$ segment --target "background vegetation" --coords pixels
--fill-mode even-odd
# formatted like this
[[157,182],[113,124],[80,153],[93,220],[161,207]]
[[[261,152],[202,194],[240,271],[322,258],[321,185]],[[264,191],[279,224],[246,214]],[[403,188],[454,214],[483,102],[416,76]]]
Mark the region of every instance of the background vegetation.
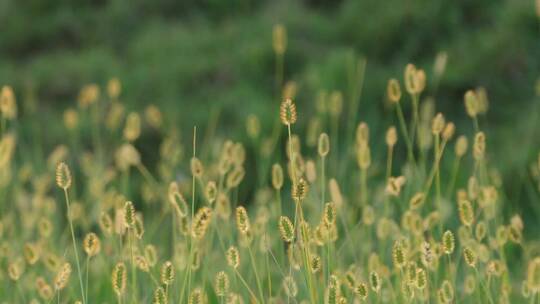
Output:
[[[113,77],[120,79],[122,86],[121,101],[129,111],[144,111],[150,103],[161,108],[166,131],[155,131],[147,125],[135,145],[143,157],[142,162],[154,173],[159,158],[157,145],[173,132],[178,132],[188,155],[193,125],[198,127],[202,149],[210,154],[216,150],[208,138],[228,138],[247,143],[247,166],[260,167],[254,155],[258,146],[247,135],[245,125],[249,114],[255,114],[261,122],[261,134],[271,135],[281,100],[281,90],[276,89],[274,52],[272,48],[272,27],[279,23],[286,27],[288,39],[283,80],[296,82],[298,92],[295,99],[299,112],[299,120],[294,132],[305,135],[309,116],[316,114],[316,101],[322,92],[342,91],[346,103],[351,99],[349,72],[360,58],[367,61],[356,118],[369,124],[371,136],[381,143],[371,148],[374,162],[384,163],[385,159],[384,133],[389,125],[398,123],[394,111],[386,102],[386,83],[391,76],[402,80],[404,66],[410,61],[427,72],[428,90],[421,96],[434,98],[437,112],[445,113],[446,120],[456,122],[458,134],[466,134],[472,139],[473,125],[464,113],[463,96],[466,90],[484,86],[488,94],[489,112],[479,120],[487,135],[490,162],[498,164],[508,202],[502,208],[509,214],[520,213],[528,225],[537,223],[540,210],[537,191],[529,167],[537,160],[540,143],[540,100],[535,89],[540,67],[540,27],[534,1],[491,0],[463,1],[390,0],[386,1],[324,0],[282,1],[219,0],[151,1],[134,0],[96,1],[73,0],[39,1],[0,0],[0,85],[12,85],[18,104],[18,146],[15,158],[32,161],[36,167],[43,166],[48,155],[58,144],[70,141],[61,122],[66,109],[75,108],[81,87],[90,83],[100,85],[104,97],[107,83]],[[242,201],[251,202],[256,194],[251,187],[264,172],[247,170],[246,186],[238,193]],[[81,119],[78,152],[84,151],[92,142],[91,119]],[[347,126],[344,122],[335,133],[341,136],[332,146],[337,158],[347,154]],[[443,53],[448,55],[446,70],[440,79],[434,78],[433,68],[436,56]],[[273,160],[284,159],[284,136]],[[405,162],[404,147],[397,155],[397,166]],[[346,177],[344,169],[329,169],[332,175]],[[144,182],[142,178],[134,177],[132,190]],[[134,190],[130,198],[136,201],[141,194]],[[190,174],[186,165],[177,175]],[[449,169],[453,162],[445,161],[442,166]],[[344,182],[344,189],[355,187],[350,183]],[[403,102],[407,114],[411,103]],[[459,182],[465,184],[467,176],[462,175]],[[183,162],[187,164],[189,157],[184,155]]]

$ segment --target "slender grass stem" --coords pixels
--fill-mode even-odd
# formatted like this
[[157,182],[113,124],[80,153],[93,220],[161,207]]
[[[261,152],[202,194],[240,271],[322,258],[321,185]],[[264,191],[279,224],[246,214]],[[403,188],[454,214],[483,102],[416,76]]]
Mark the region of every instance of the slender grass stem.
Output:
[[74,253],[75,255],[77,268],[79,281],[80,285],[81,293],[83,304],[86,303],[85,295],[83,285],[82,274],[80,266],[79,258],[77,248],[76,239],[74,233],[73,225],[71,217],[70,201],[67,189],[64,189],[65,200],[67,209],[67,215],[70,228],[71,235],[73,246]]

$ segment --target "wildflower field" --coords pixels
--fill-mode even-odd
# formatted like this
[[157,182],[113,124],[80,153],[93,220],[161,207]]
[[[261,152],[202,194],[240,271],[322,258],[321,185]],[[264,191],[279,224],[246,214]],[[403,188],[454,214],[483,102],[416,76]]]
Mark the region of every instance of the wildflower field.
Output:
[[[111,74],[104,83],[90,82],[79,88],[73,102],[58,109],[57,119],[28,119],[29,105],[38,103],[27,88],[20,89],[0,82],[0,303],[155,303],[265,303],[540,303],[540,229],[538,223],[540,196],[540,81],[527,83],[525,116],[516,119],[514,136],[522,138],[528,145],[499,147],[501,131],[492,132],[490,93],[486,87],[471,83],[456,96],[445,96],[440,87],[453,58],[442,50],[423,64],[408,63],[393,70],[383,83],[368,84],[380,91],[380,100],[366,101],[363,93],[378,65],[370,66],[370,58],[355,52],[346,53],[342,90],[321,88],[312,93],[313,85],[289,79],[287,60],[289,47],[300,42],[289,37],[287,25],[276,23],[267,30],[272,74],[265,77],[268,100],[241,100],[231,109],[213,104],[190,123],[190,111],[148,102],[129,104],[124,99],[130,88],[123,85],[122,78]],[[499,170],[508,151],[525,156],[520,173],[508,178]],[[245,114],[241,106],[264,101],[266,111]],[[371,119],[369,107],[377,102],[385,119]],[[437,100],[453,100],[450,116],[443,113]],[[55,133],[60,141],[45,145],[40,134]],[[227,113],[238,111],[241,121],[228,124]]]

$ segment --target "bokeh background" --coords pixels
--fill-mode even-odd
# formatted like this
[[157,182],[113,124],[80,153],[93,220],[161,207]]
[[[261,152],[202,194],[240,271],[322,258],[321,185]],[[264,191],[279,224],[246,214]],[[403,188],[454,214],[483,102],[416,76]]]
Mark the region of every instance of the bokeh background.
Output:
[[[92,82],[104,88],[111,77],[117,77],[122,83],[121,100],[128,110],[142,111],[152,103],[162,110],[167,125],[178,128],[183,137],[189,139],[192,127],[196,124],[203,133],[210,123],[218,125],[215,136],[247,141],[245,122],[249,114],[258,115],[263,133],[270,133],[277,114],[279,100],[275,82],[275,57],[272,47],[272,27],[279,23],[286,27],[288,36],[284,75],[285,81],[295,81],[298,91],[296,100],[300,115],[297,132],[301,132],[308,122],[303,118],[315,112],[315,101],[322,90],[342,90],[346,101],[349,87],[347,73],[359,59],[366,58],[365,76],[357,113],[358,118],[369,123],[373,138],[380,138],[380,151],[384,150],[383,135],[388,125],[397,123],[394,112],[385,106],[386,81],[391,77],[402,79],[404,66],[410,62],[426,70],[428,81],[426,96],[435,97],[437,111],[443,111],[448,119],[456,122],[460,134],[472,134],[472,124],[464,112],[463,93],[482,85],[487,91],[490,111],[479,123],[487,133],[490,156],[500,169],[511,204],[505,207],[523,214],[530,210],[537,212],[538,199],[531,186],[529,167],[537,157],[540,146],[538,97],[535,93],[535,84],[540,72],[540,28],[534,0],[419,1],[409,0],[305,0],[301,1],[261,0],[153,0],[83,0],[29,1],[0,0],[0,84],[12,85],[17,96],[19,108],[20,141],[44,154],[66,140],[61,116],[68,107],[77,107],[77,97],[82,86]],[[148,132],[136,143],[148,162],[152,162],[151,146],[159,141],[163,134]],[[436,84],[432,82],[435,57],[445,52],[448,58],[446,70]]]

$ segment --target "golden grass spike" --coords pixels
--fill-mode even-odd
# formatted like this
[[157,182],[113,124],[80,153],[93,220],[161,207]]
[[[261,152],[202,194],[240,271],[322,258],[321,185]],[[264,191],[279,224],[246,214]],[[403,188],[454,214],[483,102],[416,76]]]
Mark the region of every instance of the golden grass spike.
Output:
[[99,237],[94,233],[88,233],[85,237],[83,241],[83,247],[88,256],[93,256],[97,255],[100,251],[101,247],[101,243]]
[[229,292],[229,290],[230,284],[228,275],[223,271],[221,271],[216,274],[214,283],[215,285],[215,291],[217,296],[222,297],[226,296]]
[[282,239],[286,242],[291,243],[294,239],[295,232],[295,228],[293,224],[289,218],[285,216],[280,216],[278,225],[279,227],[279,231]]
[[126,201],[124,205],[123,212],[123,217],[124,223],[127,228],[130,228],[134,226],[135,222],[135,209],[133,203],[130,201]]
[[485,134],[482,132],[477,132],[474,139],[473,151],[473,155],[475,160],[478,161],[482,160],[484,158],[486,146],[486,142]]
[[446,230],[443,235],[442,242],[443,249],[445,254],[449,254],[453,253],[455,246],[455,240],[454,235],[450,230]]
[[455,153],[457,157],[462,157],[467,151],[468,145],[468,141],[466,136],[462,135],[458,137],[455,146]]
[[166,285],[170,285],[173,283],[175,276],[175,270],[173,265],[171,261],[165,261],[162,265],[160,274],[161,282],[161,283]]
[[476,253],[469,247],[465,247],[463,250],[463,254],[466,264],[473,268],[476,266],[477,258]]
[[226,257],[228,265],[233,268],[236,269],[239,267],[240,263],[240,255],[238,250],[235,246],[231,246],[227,251],[226,253]]
[[58,272],[54,280],[54,286],[57,291],[64,289],[67,285],[70,276],[72,271],[71,265],[68,263],[64,263],[61,268]]
[[208,207],[201,207],[194,216],[192,226],[192,235],[195,239],[199,240],[203,239],[205,235],[211,221],[212,217],[212,210]]
[[326,157],[329,152],[330,148],[329,138],[327,133],[321,133],[319,137],[318,144],[318,153],[320,157]]
[[295,298],[298,292],[298,290],[296,282],[292,276],[286,276],[283,281],[282,285],[285,292],[285,293],[288,297]]
[[398,103],[401,97],[401,90],[399,82],[397,79],[392,78],[388,81],[387,88],[387,96],[389,100],[393,103]]
[[115,266],[112,273],[112,286],[115,293],[119,296],[120,296],[125,292],[127,280],[127,270],[125,264],[122,262],[118,262]]
[[281,103],[280,108],[280,118],[283,124],[286,125],[291,125],[295,123],[297,119],[297,115],[296,106],[292,100],[290,99],[286,99]]
[[72,180],[71,172],[69,168],[66,163],[62,162],[61,162],[57,165],[56,170],[56,184],[61,188],[65,190],[66,190],[71,186]]
[[272,42],[274,43],[272,43],[274,51],[277,55],[282,55],[285,53],[287,46],[287,32],[285,27],[281,24],[277,24],[273,26]]
[[153,300],[152,304],[167,304],[168,302],[168,298],[163,287],[160,286],[156,288],[153,295]]
[[394,147],[397,142],[398,139],[397,130],[394,126],[392,126],[388,128],[385,139],[387,146],[391,148]]

